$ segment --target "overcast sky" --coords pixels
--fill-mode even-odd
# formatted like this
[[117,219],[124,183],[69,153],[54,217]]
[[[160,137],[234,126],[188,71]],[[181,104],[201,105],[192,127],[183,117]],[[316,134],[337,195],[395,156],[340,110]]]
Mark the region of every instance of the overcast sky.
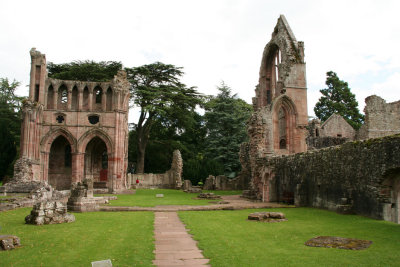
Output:
[[0,0],[0,77],[14,79],[23,83],[18,92],[21,96],[28,94],[30,63],[29,50],[33,47],[46,54],[47,60],[56,63],[64,63],[76,60],[120,61],[128,68],[158,61],[183,67],[185,74],[183,81],[189,86],[197,86],[199,91],[205,94],[217,94],[216,88],[222,80],[241,98],[250,103],[257,83],[263,49],[269,41],[280,14],[284,14],[298,41],[305,41],[305,60],[307,65],[308,101],[309,115],[314,115],[313,108],[320,95],[319,89],[325,88],[326,72],[331,70],[336,72],[341,79],[348,82],[359,103],[360,111],[364,110],[364,98],[375,93],[390,102],[399,100],[400,68],[400,1],[355,1],[351,0],[343,1],[285,1],[219,0],[175,1],[167,0],[117,1],[74,1],[37,1]]

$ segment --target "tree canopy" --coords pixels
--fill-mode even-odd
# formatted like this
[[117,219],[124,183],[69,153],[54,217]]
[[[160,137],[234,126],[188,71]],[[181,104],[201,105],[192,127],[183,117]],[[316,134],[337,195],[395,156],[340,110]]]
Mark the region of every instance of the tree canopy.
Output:
[[[183,168],[183,177],[190,180],[195,184],[205,179],[209,175],[231,174],[240,170],[239,153],[240,144],[246,140],[246,122],[251,112],[251,106],[231,93],[231,89],[223,83],[219,88],[219,95],[206,97],[199,93],[195,87],[190,87],[181,82],[183,74],[182,67],[156,62],[151,64],[125,69],[131,85],[131,107],[138,108],[140,113],[137,122],[130,124],[128,158],[130,163],[136,162],[136,173],[148,172],[157,173],[164,172],[170,168],[172,157],[172,152],[176,149],[180,149],[184,161]],[[71,63],[61,64],[49,64],[49,76],[53,78],[73,80],[94,81],[100,81],[111,80],[122,66],[119,62],[110,62],[76,61]],[[205,115],[201,115],[197,112],[196,107],[205,106],[206,110]]]
[[118,71],[122,69],[122,63],[113,61],[104,61],[98,62],[87,60],[85,61],[76,61],[68,63],[59,64],[55,64],[51,62],[47,63],[48,76],[51,78],[66,80],[76,80],[83,81],[102,82],[109,81],[113,79],[114,75],[116,75]]
[[16,157],[17,148],[19,147],[20,137],[21,123],[19,107],[21,106],[22,97],[17,96],[15,93],[16,88],[21,84],[16,81],[11,82],[6,78],[0,78],[0,180],[2,180],[5,174],[11,176],[13,171],[12,164]]
[[336,73],[330,70],[327,74],[326,84],[328,88],[322,89],[320,91],[322,95],[319,100],[314,107],[314,111],[317,117],[322,121],[326,121],[332,114],[336,113],[342,116],[353,128],[358,129],[360,128],[364,120],[364,116],[359,111],[357,102],[354,94],[353,94],[348,86],[348,83],[340,80]]
[[206,144],[206,156],[218,162],[224,166],[224,172],[226,176],[236,172],[240,171],[241,167],[239,157],[240,145],[247,140],[246,123],[251,114],[252,106],[241,99],[237,98],[236,94],[232,95],[231,88],[223,82],[217,88],[220,93],[216,96],[212,96],[205,105],[205,118],[207,131]]
[[195,87],[188,87],[179,81],[183,73],[182,68],[173,65],[156,62],[155,63],[133,68],[126,68],[128,79],[132,83],[131,92],[131,103],[135,106],[140,108],[140,115],[136,125],[137,137],[137,172],[140,173],[144,172],[144,163],[146,147],[150,136],[150,131],[156,119],[163,126],[178,132],[184,128],[194,123],[193,118],[189,115],[196,107],[202,103],[202,95],[198,93]]

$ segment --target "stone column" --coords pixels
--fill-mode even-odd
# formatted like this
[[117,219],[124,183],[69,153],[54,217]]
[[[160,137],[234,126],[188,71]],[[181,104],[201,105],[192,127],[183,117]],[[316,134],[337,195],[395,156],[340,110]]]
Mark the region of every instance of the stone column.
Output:
[[106,90],[102,89],[102,97],[101,101],[102,107],[102,111],[106,111],[106,101],[107,103],[106,98]]
[[74,152],[76,153],[72,153],[72,183],[74,183],[79,182],[83,180],[84,172],[84,156],[85,154],[81,152]]
[[58,85],[53,88],[54,92],[53,97],[54,95],[53,104],[53,109],[58,109],[58,96],[59,84],[56,84]]
[[92,85],[90,85],[89,88],[88,106],[88,110],[91,111],[93,110],[93,92],[94,86]]
[[79,83],[78,86],[78,111],[82,111],[83,101],[83,95],[84,85],[83,83]]
[[67,106],[67,110],[71,110],[72,108],[72,85],[70,84],[69,83],[67,89],[68,93]]

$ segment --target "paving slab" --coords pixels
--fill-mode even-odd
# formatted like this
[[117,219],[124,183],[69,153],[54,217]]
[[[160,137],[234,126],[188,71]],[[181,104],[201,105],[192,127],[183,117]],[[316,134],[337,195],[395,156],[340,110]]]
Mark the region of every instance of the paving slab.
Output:
[[209,266],[209,259],[205,259],[201,250],[197,247],[197,243],[188,232],[184,225],[179,218],[176,212],[155,212],[154,232],[155,234],[155,260],[152,261],[154,265],[163,267],[170,266],[188,266],[192,267],[199,266]]

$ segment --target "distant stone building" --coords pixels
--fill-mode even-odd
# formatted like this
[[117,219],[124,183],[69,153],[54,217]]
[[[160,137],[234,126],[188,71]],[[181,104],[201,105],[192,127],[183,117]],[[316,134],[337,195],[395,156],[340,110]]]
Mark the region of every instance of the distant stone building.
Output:
[[365,101],[366,105],[364,109],[365,116],[365,120],[364,124],[360,129],[358,133],[358,139],[365,139],[381,137],[395,134],[400,133],[400,100],[392,103],[386,103],[386,101],[380,97],[375,95],[373,95],[366,98]]
[[308,135],[306,139],[307,145],[307,150],[317,149],[330,146],[343,144],[345,142],[353,140],[356,138],[356,131],[343,117],[338,114],[332,114],[325,122],[321,123],[318,119],[314,119],[309,122],[308,127]]
[[29,91],[29,98],[23,101],[22,114],[20,157],[16,164],[14,181],[7,187],[7,191],[13,191],[12,183],[39,181],[47,182],[58,190],[70,189],[72,183],[76,183],[88,179],[92,179],[95,186],[108,188],[111,193],[124,188],[127,168],[129,85],[124,71],[119,71],[112,81],[104,82],[67,81],[48,78],[47,71],[46,56],[33,48],[30,52],[31,58],[31,69]]

